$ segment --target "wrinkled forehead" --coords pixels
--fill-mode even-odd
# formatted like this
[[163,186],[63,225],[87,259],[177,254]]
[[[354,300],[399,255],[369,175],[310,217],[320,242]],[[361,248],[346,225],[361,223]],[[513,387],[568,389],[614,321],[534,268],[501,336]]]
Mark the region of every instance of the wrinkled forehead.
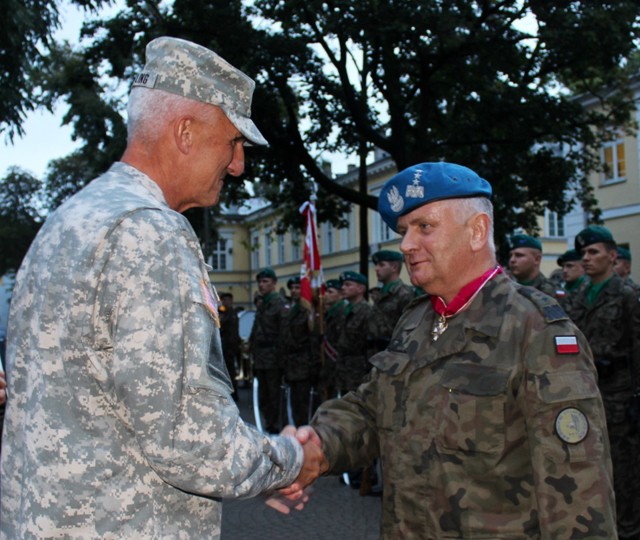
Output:
[[429,221],[451,220],[456,222],[456,210],[459,210],[459,200],[455,199],[445,199],[428,203],[416,208],[410,212],[399,217],[397,223],[399,228],[405,228],[414,223],[426,220]]

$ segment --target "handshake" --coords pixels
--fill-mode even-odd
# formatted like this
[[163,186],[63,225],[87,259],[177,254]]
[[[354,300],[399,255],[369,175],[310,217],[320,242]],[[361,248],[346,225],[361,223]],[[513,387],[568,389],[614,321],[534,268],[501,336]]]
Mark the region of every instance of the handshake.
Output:
[[279,435],[295,437],[302,446],[304,454],[304,461],[296,480],[290,485],[270,494],[265,501],[268,506],[284,514],[289,514],[292,508],[302,510],[309,499],[310,485],[328,470],[329,464],[325,457],[319,436],[311,426],[304,426],[297,428],[290,426],[286,426]]

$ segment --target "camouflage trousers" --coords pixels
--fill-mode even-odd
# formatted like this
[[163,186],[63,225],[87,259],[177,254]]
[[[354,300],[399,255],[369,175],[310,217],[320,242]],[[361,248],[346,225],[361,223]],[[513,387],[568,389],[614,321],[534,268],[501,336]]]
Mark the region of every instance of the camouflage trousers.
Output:
[[612,400],[603,395],[603,398],[607,419],[607,425],[611,450],[615,491],[618,534],[620,539],[640,539],[640,433],[633,431],[627,415],[627,403]]

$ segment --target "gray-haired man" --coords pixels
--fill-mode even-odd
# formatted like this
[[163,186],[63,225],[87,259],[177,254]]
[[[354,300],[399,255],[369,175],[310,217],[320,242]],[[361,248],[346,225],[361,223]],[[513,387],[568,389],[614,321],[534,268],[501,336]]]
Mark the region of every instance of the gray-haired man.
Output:
[[59,208],[46,222],[32,246],[17,277],[10,315],[8,349],[8,403],[1,466],[1,538],[54,537],[216,538],[220,536],[221,498],[253,495],[291,483],[297,477],[306,483],[317,474],[319,453],[287,436],[266,437],[242,422],[231,396],[232,389],[220,346],[217,300],[196,235],[180,211],[216,203],[226,175],[240,176],[244,168],[244,143],[267,143],[249,117],[254,82],[210,50],[179,39],[161,37],[148,44],[146,68],[135,79],[128,109],[128,144],[122,159]]

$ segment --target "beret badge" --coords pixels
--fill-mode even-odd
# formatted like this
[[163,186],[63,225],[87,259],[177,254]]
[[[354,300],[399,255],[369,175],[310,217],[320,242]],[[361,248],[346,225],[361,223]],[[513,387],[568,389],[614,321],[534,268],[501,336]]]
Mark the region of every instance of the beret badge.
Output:
[[387,198],[391,207],[392,211],[397,213],[401,212],[404,207],[404,201],[397,188],[397,187],[393,186],[387,194]]

